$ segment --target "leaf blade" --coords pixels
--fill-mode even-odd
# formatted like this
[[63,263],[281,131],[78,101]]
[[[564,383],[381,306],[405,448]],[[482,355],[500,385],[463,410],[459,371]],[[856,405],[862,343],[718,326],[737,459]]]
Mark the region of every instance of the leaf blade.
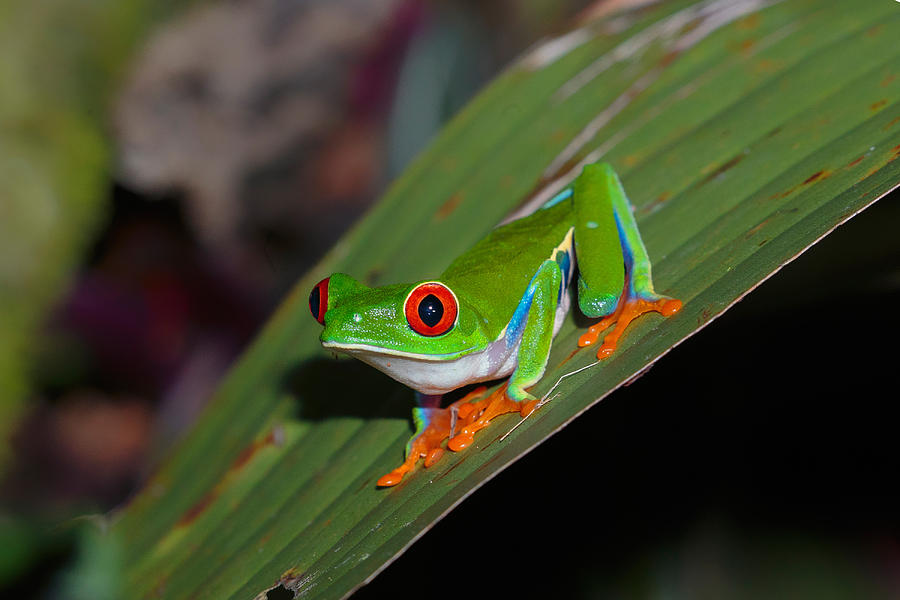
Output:
[[[552,64],[551,75],[516,65],[459,117],[314,273],[304,279],[222,387],[220,395],[194,433],[156,479],[169,487],[164,503],[142,494],[116,525],[132,533],[130,578],[142,595],[158,592],[165,597],[251,597],[280,580],[309,596],[340,597],[352,591],[481,484],[701,328],[820,237],[889,190],[898,180],[895,118],[900,92],[891,79],[896,53],[888,41],[900,23],[884,6],[858,12],[840,1],[820,11],[813,2],[785,1],[746,16],[770,43],[755,45],[761,51],[717,59],[720,50],[745,39],[747,23],[732,19],[683,52],[608,121],[603,112],[654,70],[668,48],[648,45],[637,74],[617,63],[561,102],[554,102],[554,92],[631,37],[694,13],[686,2],[655,13],[618,38],[582,45]],[[398,461],[409,429],[405,416],[378,419],[378,405],[346,417],[301,422],[320,432],[307,443],[282,446],[283,467],[260,475],[261,499],[249,494],[216,518],[182,540],[210,546],[207,553],[159,568],[172,554],[163,543],[186,513],[210,510],[202,501],[225,477],[243,447],[265,436],[274,423],[295,421],[276,410],[288,395],[302,407],[318,392],[283,383],[296,364],[319,360],[314,327],[305,310],[305,291],[327,270],[351,267],[375,282],[428,276],[479,237],[500,217],[547,184],[546,168],[585,129],[595,134],[552,174],[559,176],[598,149],[621,170],[652,258],[659,287],[687,300],[681,313],[668,321],[650,315],[632,326],[615,356],[600,367],[565,382],[565,402],[553,401],[501,443],[499,439],[517,420],[504,417],[477,438],[475,446],[388,490],[374,490],[374,480]],[[556,339],[547,375],[534,391],[543,393],[559,376],[591,362],[591,352],[583,351],[568,359],[580,328],[570,319]],[[534,100],[514,118],[502,119],[512,96]],[[378,397],[397,396],[384,405],[402,406],[405,394],[382,382]],[[755,61],[772,60],[766,51],[783,58],[771,73],[754,73]],[[241,535],[215,534],[209,528],[246,526]],[[632,155],[634,140],[648,140],[649,151]],[[723,83],[735,86],[741,95],[714,94]],[[351,401],[351,395],[325,389],[335,402]],[[840,20],[842,25],[813,38],[810,33]],[[668,72],[685,59],[694,60],[681,74]],[[698,76],[702,82],[688,95],[682,91]],[[724,9],[742,2],[696,4]],[[850,44],[865,58],[849,62]],[[796,39],[778,33],[788,26]],[[604,143],[621,138],[606,151]]]

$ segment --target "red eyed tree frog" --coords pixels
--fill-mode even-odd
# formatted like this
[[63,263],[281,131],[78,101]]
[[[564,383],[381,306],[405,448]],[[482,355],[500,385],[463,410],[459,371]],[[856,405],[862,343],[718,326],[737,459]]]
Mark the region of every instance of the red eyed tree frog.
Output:
[[[610,356],[629,321],[650,310],[669,316],[680,310],[681,302],[653,292],[651,264],[620,180],[609,163],[587,165],[575,181],[532,214],[497,228],[451,264],[438,279],[370,288],[339,272],[317,283],[308,298],[312,314],[324,328],[320,338],[324,347],[352,355],[416,390],[418,405],[413,411],[416,432],[407,444],[404,464],[378,480],[378,486],[396,485],[421,457],[429,467],[443,455],[442,441],[449,438],[447,446],[456,452],[472,443],[474,434],[501,413],[518,412],[525,417],[537,406],[537,399],[526,390],[544,374],[552,342],[570,306],[567,290],[578,265],[577,294],[580,309],[587,317],[605,317],[579,339],[579,346],[592,345],[611,324],[617,325],[598,348],[598,360]],[[483,395],[483,387],[445,408],[440,407],[441,395],[467,384],[508,377],[508,384],[482,400],[472,401],[473,396]]]

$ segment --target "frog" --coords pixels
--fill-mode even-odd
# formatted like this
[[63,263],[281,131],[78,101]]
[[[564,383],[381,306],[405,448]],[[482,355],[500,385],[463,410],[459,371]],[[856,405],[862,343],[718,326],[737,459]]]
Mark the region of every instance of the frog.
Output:
[[[447,449],[458,452],[472,445],[475,434],[500,415],[516,412],[525,419],[540,403],[528,390],[544,377],[554,336],[559,332],[575,295],[581,312],[587,317],[601,319],[579,337],[578,347],[596,345],[602,333],[611,328],[597,348],[597,361],[613,355],[621,335],[635,318],[652,311],[669,318],[681,309],[681,301],[654,291],[651,263],[620,178],[608,162],[585,164],[577,177],[531,214],[499,226],[455,260],[435,279],[370,287],[343,273],[335,273],[316,283],[309,295],[309,310],[323,328],[320,337],[323,348],[357,358],[416,391],[416,405],[413,409],[414,433],[406,445],[404,462],[377,480],[378,487],[394,487],[423,459],[426,469],[439,461]],[[446,394],[468,385],[505,379],[507,383],[485,396],[486,387],[479,387],[444,408],[441,401]]]

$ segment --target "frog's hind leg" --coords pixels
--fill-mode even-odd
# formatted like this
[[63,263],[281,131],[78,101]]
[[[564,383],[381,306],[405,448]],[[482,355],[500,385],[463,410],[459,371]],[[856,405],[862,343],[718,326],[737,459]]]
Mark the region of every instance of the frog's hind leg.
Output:
[[[681,308],[681,301],[655,293],[653,286],[650,260],[633,216],[631,207],[619,178],[608,163],[586,166],[575,189],[577,218],[576,225],[576,243],[579,235],[595,243],[578,257],[580,269],[602,283],[598,292],[591,284],[591,279],[579,280],[579,303],[585,315],[605,317],[578,339],[580,347],[595,344],[601,333],[615,322],[615,327],[604,339],[597,352],[598,359],[606,358],[614,352],[619,338],[632,320],[647,312],[657,312],[669,317]],[[615,269],[596,247],[598,231],[602,227],[589,227],[590,223],[603,223],[603,230],[621,248],[614,257],[624,264],[624,279],[619,274],[623,269]],[[613,305],[608,302],[610,291],[617,287],[621,296]],[[610,219],[606,215],[611,215],[615,231],[609,235]],[[592,195],[579,203],[579,190],[584,195]],[[596,274],[601,267],[612,274]],[[608,241],[603,241],[605,251],[610,252]],[[602,282],[610,281],[614,284],[603,287]]]

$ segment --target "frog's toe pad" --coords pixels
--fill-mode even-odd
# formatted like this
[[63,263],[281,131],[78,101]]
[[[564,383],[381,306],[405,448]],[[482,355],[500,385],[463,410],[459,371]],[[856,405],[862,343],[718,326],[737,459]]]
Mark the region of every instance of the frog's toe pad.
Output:
[[379,487],[390,487],[399,484],[406,472],[404,469],[399,468],[379,478],[376,485]]
[[678,299],[663,297],[658,302],[659,306],[656,310],[665,317],[670,317],[682,309],[682,302]]
[[431,466],[437,462],[442,458],[444,454],[444,450],[440,447],[436,447],[431,449],[425,457],[424,464],[426,468]]
[[461,433],[451,438],[448,442],[447,447],[451,450],[456,452],[464,449],[471,445],[474,441],[474,435],[467,433]]

